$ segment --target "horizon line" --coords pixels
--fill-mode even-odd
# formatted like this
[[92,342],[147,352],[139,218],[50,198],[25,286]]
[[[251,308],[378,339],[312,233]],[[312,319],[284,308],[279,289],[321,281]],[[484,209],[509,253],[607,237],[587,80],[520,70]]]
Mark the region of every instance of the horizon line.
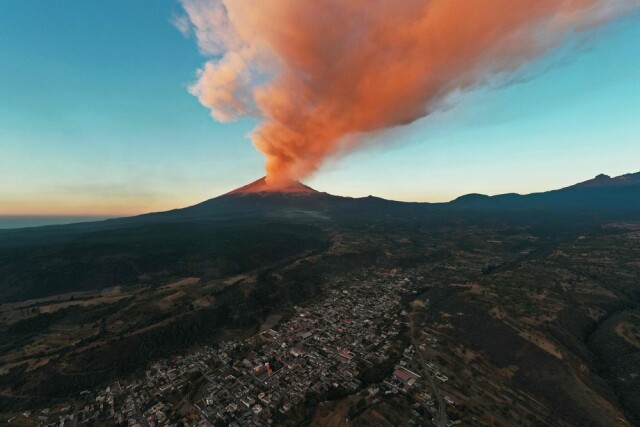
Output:
[[[58,212],[52,213],[4,213],[0,212],[0,218],[7,219],[13,218],[18,219],[40,218],[63,219],[73,218],[84,219],[105,219],[136,216],[147,214],[167,211],[175,209],[183,209],[203,202],[209,200],[226,195],[256,181],[252,180],[249,184],[242,185],[230,191],[225,191],[215,196],[201,200],[192,202],[183,206],[178,206],[168,207],[164,209],[133,212],[115,212],[81,213],[62,213]],[[469,195],[480,195],[492,197],[509,194],[522,195],[534,194],[557,190],[588,181],[602,175],[612,178],[616,178],[627,175],[640,174],[640,172],[629,172],[614,176],[603,173],[591,177],[574,183],[549,189],[542,189],[526,193],[514,192],[510,192],[491,194],[479,192],[471,192],[458,195],[446,201],[410,200],[395,199],[382,197],[371,194],[364,196],[355,196],[335,194],[309,187],[322,194],[327,194],[335,196],[352,198],[356,199],[358,198],[375,197],[386,200],[407,203],[425,203],[438,204],[449,203],[461,197]],[[309,186],[301,180],[296,180],[305,186]],[[256,180],[259,181],[263,176]]]

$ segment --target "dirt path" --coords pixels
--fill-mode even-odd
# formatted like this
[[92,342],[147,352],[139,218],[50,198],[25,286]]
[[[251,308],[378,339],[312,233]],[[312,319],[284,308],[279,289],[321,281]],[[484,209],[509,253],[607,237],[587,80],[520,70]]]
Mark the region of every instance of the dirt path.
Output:
[[419,361],[425,376],[428,378],[431,386],[434,391],[435,396],[438,403],[438,416],[437,425],[440,427],[447,427],[448,423],[448,416],[446,410],[446,404],[440,393],[436,383],[434,380],[430,370],[424,358],[423,352],[419,348],[419,344],[417,341],[415,334],[415,328],[413,318],[411,314],[407,314],[409,321],[411,341],[418,355]]

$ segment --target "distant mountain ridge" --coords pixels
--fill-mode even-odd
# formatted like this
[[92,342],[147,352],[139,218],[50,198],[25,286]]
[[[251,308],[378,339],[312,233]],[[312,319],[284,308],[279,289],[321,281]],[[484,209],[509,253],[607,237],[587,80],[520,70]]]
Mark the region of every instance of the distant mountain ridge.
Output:
[[614,178],[604,174],[599,174],[594,178],[565,188],[576,188],[599,187],[622,186],[629,186],[640,185],[640,172],[636,173],[625,174]]
[[470,194],[462,196],[450,202],[451,206],[467,209],[494,210],[531,209],[540,209],[564,211],[573,209],[591,211],[607,211],[640,210],[640,172],[623,175],[613,178],[607,175],[601,174],[589,180],[556,190],[523,195],[512,193],[490,196],[479,194]]
[[462,211],[505,212],[539,210],[562,213],[571,212],[640,212],[640,171],[612,178],[602,174],[592,179],[556,190],[523,195],[512,193],[491,196],[480,194],[468,194],[446,203],[402,202],[384,199],[372,196],[357,198],[337,196],[315,190],[299,182],[295,182],[275,190],[266,184],[265,177],[219,196],[188,207],[102,221],[25,229],[0,230],[0,234],[13,233],[33,236],[36,241],[42,235],[75,235],[98,230],[105,230],[152,223],[196,221],[202,220],[233,221],[257,217],[268,217],[291,218],[301,215],[311,218],[347,217],[351,218],[375,216],[400,217],[409,215],[413,218],[436,213]]

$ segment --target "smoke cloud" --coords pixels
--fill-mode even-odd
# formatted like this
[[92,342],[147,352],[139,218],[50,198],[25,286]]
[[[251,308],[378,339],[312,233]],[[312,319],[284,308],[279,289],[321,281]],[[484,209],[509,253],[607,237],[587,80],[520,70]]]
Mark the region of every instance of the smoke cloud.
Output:
[[575,33],[591,29],[639,6],[639,0],[260,0],[180,0],[201,51],[210,58],[198,72],[198,80],[189,89],[218,121],[231,121],[245,115],[259,117],[261,122],[252,134],[253,143],[266,157],[267,181],[276,186],[314,173],[325,159],[365,145],[367,133],[410,123],[438,109],[445,98],[454,91],[466,90],[509,75],[529,61],[541,55]]

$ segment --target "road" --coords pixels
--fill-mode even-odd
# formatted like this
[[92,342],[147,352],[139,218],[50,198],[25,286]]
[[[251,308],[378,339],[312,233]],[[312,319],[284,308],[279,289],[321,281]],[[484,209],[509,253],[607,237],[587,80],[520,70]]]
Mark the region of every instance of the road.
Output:
[[446,410],[446,403],[442,397],[425,359],[422,350],[420,350],[418,342],[416,338],[413,317],[408,312],[407,314],[409,321],[411,340],[413,345],[416,350],[420,364],[425,375],[429,380],[438,404],[438,416],[437,425],[440,427],[447,427],[448,423],[448,416]]
[[134,407],[135,409],[136,417],[140,423],[143,427],[150,427],[150,426],[146,418],[143,414],[140,407],[139,407],[133,394],[129,395],[133,400]]

